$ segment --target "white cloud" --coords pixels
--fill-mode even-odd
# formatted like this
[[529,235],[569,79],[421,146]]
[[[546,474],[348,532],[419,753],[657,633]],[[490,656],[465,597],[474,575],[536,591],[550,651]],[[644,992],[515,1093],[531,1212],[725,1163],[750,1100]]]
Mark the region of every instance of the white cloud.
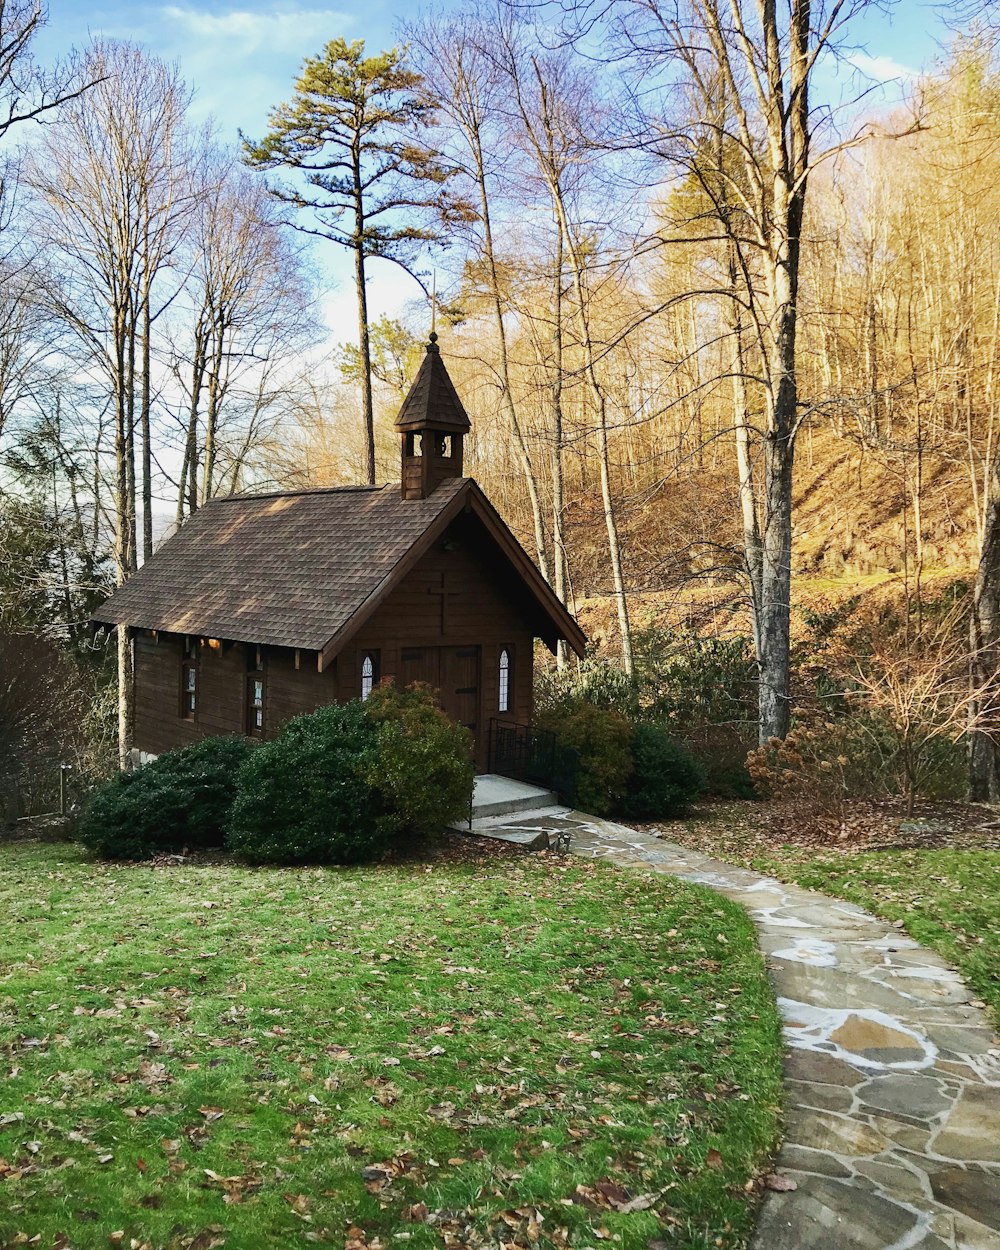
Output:
[[240,7],[213,11],[190,3],[171,3],[155,6],[155,19],[147,24],[147,42],[161,55],[179,57],[184,75],[196,90],[194,116],[201,118],[212,115],[219,125],[224,140],[234,141],[238,127],[255,136],[265,127],[268,110],[287,98],[305,57],[318,55],[328,41],[338,36],[350,37],[356,21],[348,14],[332,7],[295,7],[244,0]]
[[846,57],[847,62],[872,81],[880,83],[905,82],[916,79],[919,71],[898,62],[889,56],[881,55],[874,56],[859,52]]
[[248,9],[236,9],[220,13],[210,13],[200,9],[170,4],[161,9],[166,28],[182,27],[185,34],[201,42],[223,42],[232,50],[235,43],[237,54],[247,54],[263,48],[272,53],[298,52],[302,55],[319,50],[319,45],[337,34],[352,21],[348,14],[334,9],[283,9],[261,12]]

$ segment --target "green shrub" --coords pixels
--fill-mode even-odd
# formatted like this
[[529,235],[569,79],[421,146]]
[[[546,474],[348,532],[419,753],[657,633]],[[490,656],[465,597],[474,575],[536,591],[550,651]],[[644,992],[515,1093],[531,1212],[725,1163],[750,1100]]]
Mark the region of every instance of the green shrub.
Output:
[[257,748],[240,772],[238,792],[229,823],[228,846],[252,863],[348,863],[374,859],[403,835],[429,833],[468,812],[474,776],[471,736],[443,714],[428,687],[416,686],[402,692],[388,685],[375,690],[367,701],[331,706],[287,722],[276,739]]
[[387,847],[392,828],[381,793],[371,783],[379,764],[378,728],[359,700],[345,705],[332,705],[290,720],[275,739],[259,746],[240,769],[238,791],[230,816],[226,845],[251,863],[346,863],[374,859]]
[[575,802],[580,809],[597,816],[606,816],[621,805],[632,769],[630,745],[632,733],[630,723],[622,713],[613,709],[600,707],[582,700],[565,698],[535,718],[539,728],[553,732],[559,747],[574,749],[579,754]]
[[548,722],[574,710],[582,703],[616,711],[631,720],[640,715],[643,696],[649,691],[642,675],[630,677],[616,664],[601,658],[593,651],[589,651],[580,665],[568,665],[561,670],[555,667],[538,669],[535,680],[535,702],[536,720]]
[[536,684],[536,718],[539,724],[555,725],[582,702],[617,711],[631,722],[656,722],[664,724],[675,741],[685,743],[703,768],[705,792],[724,797],[748,798],[754,796],[753,782],[746,767],[747,754],[757,742],[757,671],[751,640],[742,637],[704,638],[689,632],[650,627],[634,631],[635,672],[631,678],[620,668],[591,652],[581,665],[540,671]]
[[98,787],[87,801],[76,826],[76,838],[98,855],[109,858],[144,859],[165,851],[176,851],[222,846],[228,812],[236,792],[238,774],[250,748],[242,737],[214,737],[164,754],[132,773],[119,773]]
[[450,719],[439,707],[431,687],[418,682],[403,691],[388,682],[374,689],[364,706],[367,715],[377,726],[378,749],[376,771],[369,779],[381,796],[396,826],[394,833],[424,834],[434,832],[468,814],[475,774],[472,737],[468,730]]
[[620,807],[621,814],[631,820],[655,820],[680,814],[699,796],[703,787],[703,774],[693,755],[684,744],[674,740],[663,726],[655,723],[639,723],[633,729],[631,748],[633,771]]

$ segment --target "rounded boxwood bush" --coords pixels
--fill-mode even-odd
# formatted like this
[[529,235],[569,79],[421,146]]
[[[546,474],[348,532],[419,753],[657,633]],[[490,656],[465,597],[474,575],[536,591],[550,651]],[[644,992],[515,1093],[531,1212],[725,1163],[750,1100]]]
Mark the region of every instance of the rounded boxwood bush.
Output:
[[331,705],[289,721],[275,739],[258,747],[246,760],[239,774],[237,795],[230,814],[226,845],[252,864],[349,863],[375,858],[387,846],[393,827],[381,793],[371,783],[377,772],[379,754],[377,726],[358,701],[342,705]]
[[222,847],[227,816],[236,793],[239,772],[250,748],[244,737],[229,736],[210,738],[164,754],[130,773],[119,773],[98,787],[86,802],[75,830],[77,839],[101,857],[136,860],[148,858],[160,852]]
[[703,786],[702,770],[688,748],[674,739],[662,725],[655,723],[639,723],[634,726],[631,740],[632,774],[620,806],[621,815],[633,820],[655,820],[683,813],[700,794]]
[[441,709],[430,686],[416,682],[403,691],[388,681],[374,690],[364,705],[366,714],[378,726],[378,766],[371,780],[381,793],[394,825],[394,835],[434,833],[453,821],[467,816],[474,783],[473,738],[466,728],[450,719]]
[[471,735],[441,712],[429,687],[417,685],[402,692],[387,684],[373,691],[367,702],[332,705],[288,722],[276,739],[258,748],[244,765],[230,818],[227,845],[251,863],[347,863],[375,859],[400,836],[432,832],[468,812],[474,777]]

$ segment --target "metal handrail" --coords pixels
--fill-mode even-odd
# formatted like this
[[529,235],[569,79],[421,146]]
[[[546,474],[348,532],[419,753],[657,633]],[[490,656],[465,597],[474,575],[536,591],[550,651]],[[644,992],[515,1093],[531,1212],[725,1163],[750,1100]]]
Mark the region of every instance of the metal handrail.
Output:
[[560,745],[554,733],[536,728],[509,718],[492,718],[489,725],[488,748],[488,771],[548,788],[556,792],[563,801],[571,802],[575,799],[579,752]]

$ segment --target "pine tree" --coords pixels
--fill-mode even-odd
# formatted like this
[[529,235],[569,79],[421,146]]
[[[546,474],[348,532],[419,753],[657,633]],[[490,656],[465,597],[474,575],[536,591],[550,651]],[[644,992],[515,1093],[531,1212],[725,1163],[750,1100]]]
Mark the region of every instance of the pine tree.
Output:
[[293,224],[309,233],[320,235],[353,253],[357,301],[363,413],[366,434],[368,481],[375,482],[375,453],[370,338],[366,292],[366,262],[372,258],[391,260],[409,271],[420,245],[441,241],[443,226],[468,214],[464,201],[451,195],[447,185],[455,171],[442,160],[439,151],[421,141],[432,121],[432,107],[422,92],[422,77],[405,64],[405,49],[393,48],[366,58],[364,41],[329,41],[320,57],[307,58],[291,99],[271,111],[267,135],[258,142],[244,137],[244,160],[253,168],[291,170],[301,175],[294,186],[273,186],[274,195],[297,209],[311,210],[311,225]]

